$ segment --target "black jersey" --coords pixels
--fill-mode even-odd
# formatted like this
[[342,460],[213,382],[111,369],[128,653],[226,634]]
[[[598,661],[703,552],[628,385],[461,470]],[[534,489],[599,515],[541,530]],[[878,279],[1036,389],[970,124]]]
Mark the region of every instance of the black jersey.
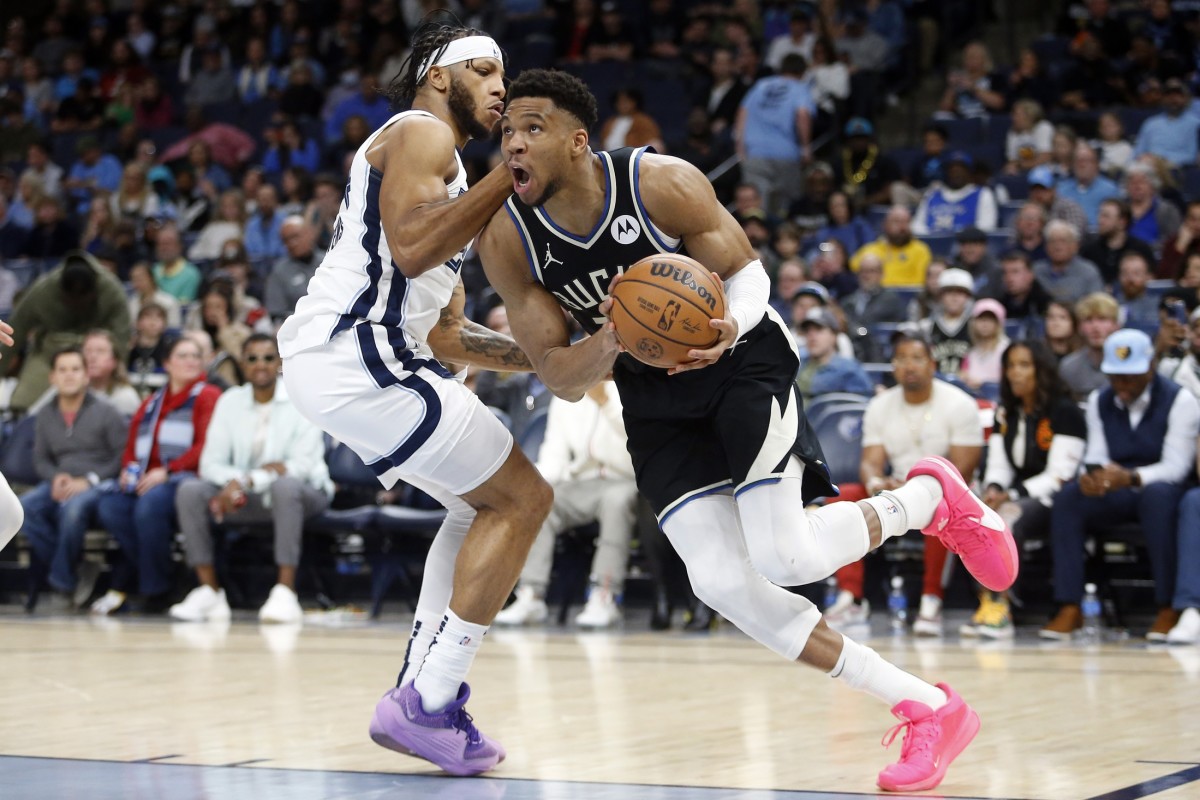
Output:
[[[799,364],[792,336],[777,315],[770,310],[755,327],[740,334],[739,344],[712,366],[672,376],[662,369],[647,366],[625,353],[614,363],[614,378],[621,397],[630,453],[639,487],[662,520],[679,505],[696,496],[724,489],[740,491],[765,481],[779,480],[792,454],[803,460],[805,499],[835,494],[820,446],[803,412],[793,379]],[[639,164],[648,148],[626,149],[597,153],[605,169],[605,207],[593,230],[581,237],[560,228],[542,207],[529,207],[513,196],[505,205],[523,243],[531,273],[591,335],[607,321],[598,311],[613,277],[644,257],[681,251],[681,241],[656,228],[640,199]]]
[[[522,240],[532,277],[547,289],[589,334],[596,332],[607,319],[597,311],[599,304],[606,298],[612,278],[643,258],[657,254],[682,252],[680,240],[669,236],[654,226],[642,204],[638,187],[640,162],[648,147],[596,153],[604,165],[605,185],[605,209],[593,230],[585,236],[578,236],[559,227],[541,206],[530,207],[514,196],[507,199],[506,208]],[[621,360],[640,364],[627,355]]]

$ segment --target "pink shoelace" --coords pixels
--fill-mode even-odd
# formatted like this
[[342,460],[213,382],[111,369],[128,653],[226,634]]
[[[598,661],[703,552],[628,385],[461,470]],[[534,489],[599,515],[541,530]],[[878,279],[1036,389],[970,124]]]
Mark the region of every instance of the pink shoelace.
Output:
[[917,721],[906,719],[895,725],[886,732],[881,742],[885,748],[889,748],[901,731],[905,732],[902,747],[900,761],[904,762],[913,756],[930,751],[936,738],[938,725],[931,717]]

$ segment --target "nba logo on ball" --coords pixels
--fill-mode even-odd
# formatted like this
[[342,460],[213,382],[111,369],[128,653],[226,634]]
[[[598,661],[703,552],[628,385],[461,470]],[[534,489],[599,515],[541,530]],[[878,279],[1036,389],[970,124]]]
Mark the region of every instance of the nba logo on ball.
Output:
[[619,244],[626,245],[631,243],[639,237],[640,233],[640,226],[636,219],[629,215],[620,215],[612,224],[610,228],[610,232],[612,236]]

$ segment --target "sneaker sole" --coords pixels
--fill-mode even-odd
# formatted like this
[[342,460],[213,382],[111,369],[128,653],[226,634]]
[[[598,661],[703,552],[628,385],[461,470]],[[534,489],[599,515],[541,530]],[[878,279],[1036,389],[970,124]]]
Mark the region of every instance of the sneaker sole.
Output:
[[1015,631],[1012,626],[1001,628],[990,628],[981,626],[979,630],[979,635],[983,638],[994,640],[1012,640],[1015,636]]
[[891,786],[884,786],[882,782],[876,784],[886,791],[895,792],[903,792],[922,791],[932,789],[941,783],[950,765],[972,741],[978,733],[981,725],[979,715],[968,706],[968,715],[958,735],[948,746],[934,773],[926,779],[910,784]]
[[[988,533],[995,547],[1007,556],[1005,567],[1007,574],[1003,579],[1008,583],[991,582],[992,576],[982,576],[971,573],[978,581],[991,591],[998,592],[1009,590],[1019,574],[1019,557],[1013,536],[1007,525],[1002,522],[1004,526],[1001,532],[981,525]],[[942,483],[947,480],[955,484],[963,494],[970,496],[978,505],[985,516],[990,510],[976,497],[955,466],[948,460],[939,456],[929,456],[922,460],[935,462],[940,466],[940,470],[924,467],[919,463],[906,476],[908,480],[915,476],[927,475]],[[921,532],[941,538],[937,532],[925,533],[931,529],[927,528]]]
[[1038,636],[1042,639],[1052,641],[1070,641],[1073,637],[1073,632],[1068,632],[1066,633],[1055,631],[1040,630]]

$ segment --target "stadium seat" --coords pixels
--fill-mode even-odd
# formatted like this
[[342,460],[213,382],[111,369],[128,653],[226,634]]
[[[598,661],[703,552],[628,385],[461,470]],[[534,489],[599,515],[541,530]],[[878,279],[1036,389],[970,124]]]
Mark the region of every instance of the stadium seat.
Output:
[[927,234],[917,237],[928,245],[933,255],[947,258],[952,256],[956,245],[956,236],[953,232],[943,234]]
[[813,428],[820,442],[834,484],[858,482],[861,457],[862,421],[865,406],[844,406],[825,414]]
[[952,148],[963,148],[976,145],[985,139],[985,120],[981,118],[973,118],[957,119],[951,118],[930,121],[945,127],[949,134],[948,144]]
[[36,415],[29,415],[16,422],[0,444],[0,470],[10,484],[27,486],[31,487],[39,483],[40,479],[35,469],[33,457],[36,422]]
[[1181,183],[1180,189],[1185,200],[1189,202],[1200,200],[1200,167],[1192,164],[1182,166]]
[[987,233],[987,245],[990,252],[997,257],[1001,255],[1009,247],[1013,237],[1013,231],[1006,228],[999,228],[996,230]]
[[1010,201],[1022,201],[1028,198],[1029,194],[1029,188],[1026,174],[1011,175],[1002,173],[993,177],[992,181],[994,185],[1004,187],[1008,194]]

